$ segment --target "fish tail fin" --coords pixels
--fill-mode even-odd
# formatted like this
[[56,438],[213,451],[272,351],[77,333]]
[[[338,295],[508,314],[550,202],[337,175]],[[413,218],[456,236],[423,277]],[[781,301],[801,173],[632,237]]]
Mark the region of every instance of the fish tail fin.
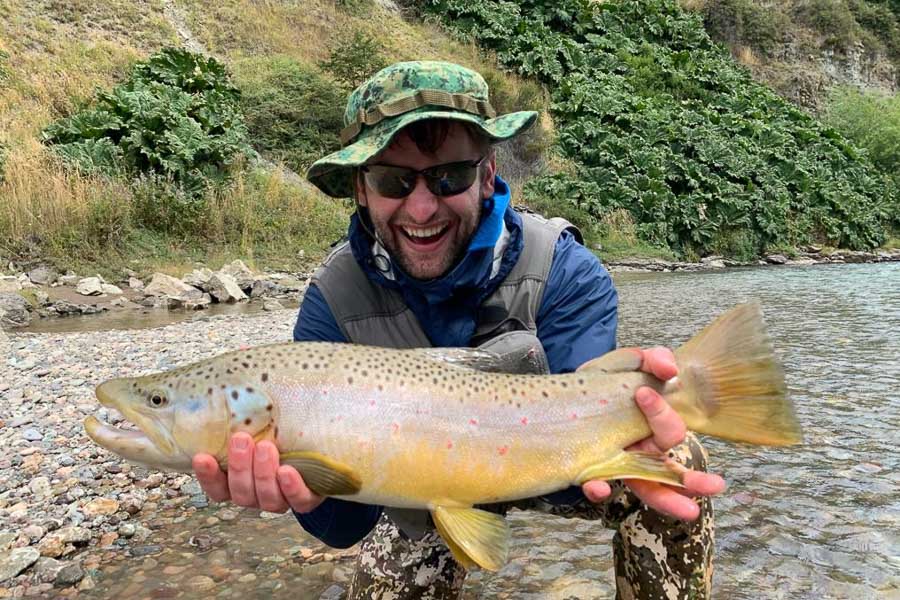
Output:
[[802,442],[802,432],[787,394],[783,371],[776,358],[765,328],[759,303],[741,304],[719,317],[675,352],[679,373],[678,379],[668,383],[664,393],[675,410],[681,415],[689,429],[728,440],[767,445],[788,445]]

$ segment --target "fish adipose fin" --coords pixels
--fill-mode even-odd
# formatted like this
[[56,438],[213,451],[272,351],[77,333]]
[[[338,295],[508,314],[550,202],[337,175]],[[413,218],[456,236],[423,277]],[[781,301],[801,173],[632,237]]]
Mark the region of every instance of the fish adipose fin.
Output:
[[489,571],[497,571],[508,561],[509,529],[504,516],[473,508],[444,507],[440,506],[432,511],[432,517],[437,529],[447,544],[457,562],[469,569],[477,565]]
[[641,353],[632,349],[618,349],[586,362],[577,368],[576,371],[598,371],[610,373],[623,372],[631,372],[640,370],[642,363],[642,357]]
[[313,452],[289,452],[280,454],[281,463],[293,466],[299,471],[305,483],[314,493],[324,496],[351,495],[358,493],[361,488],[361,480],[358,474],[348,466],[319,453]]
[[587,467],[576,479],[575,483],[581,485],[590,480],[599,479],[607,480],[628,478],[655,481],[676,486],[683,487],[680,474],[668,466],[664,456],[645,452],[637,452],[621,451],[609,460]]
[[755,303],[740,305],[719,317],[675,352],[679,373],[678,378],[667,383],[662,393],[685,421],[688,428],[698,432],[733,441],[767,445],[787,445],[802,442],[801,429],[787,394],[783,371],[777,361],[764,325],[760,306]]

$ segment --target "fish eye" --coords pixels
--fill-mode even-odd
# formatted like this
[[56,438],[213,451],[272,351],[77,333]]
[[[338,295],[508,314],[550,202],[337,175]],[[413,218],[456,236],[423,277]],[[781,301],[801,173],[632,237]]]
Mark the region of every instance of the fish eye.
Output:
[[168,401],[166,397],[163,393],[158,391],[153,391],[148,399],[148,403],[151,407],[156,408],[160,408],[166,405]]

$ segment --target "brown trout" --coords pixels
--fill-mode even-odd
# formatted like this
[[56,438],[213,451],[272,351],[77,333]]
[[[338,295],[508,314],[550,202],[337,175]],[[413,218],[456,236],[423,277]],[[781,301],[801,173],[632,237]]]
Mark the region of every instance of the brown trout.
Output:
[[102,405],[116,408],[141,431],[118,429],[89,416],[83,425],[93,441],[130,461],[157,468],[190,472],[192,456],[200,452],[212,454],[225,466],[229,437],[240,430],[275,443],[283,463],[295,466],[313,492],[370,504],[427,510],[458,562],[497,571],[507,561],[508,531],[504,517],[473,507],[542,495],[593,479],[639,478],[680,485],[680,477],[662,457],[622,450],[652,433],[632,397],[643,384],[658,389],[693,431],[740,442],[783,446],[801,441],[801,431],[785,391],[783,372],[773,354],[758,305],[746,303],[721,316],[675,352],[679,376],[665,383],[639,370],[640,358],[634,351],[618,350],[586,363],[573,373],[554,375],[511,375],[472,368],[489,362],[482,351],[462,349],[399,350],[335,343],[283,343],[236,351],[165,372],[104,382],[95,391]]

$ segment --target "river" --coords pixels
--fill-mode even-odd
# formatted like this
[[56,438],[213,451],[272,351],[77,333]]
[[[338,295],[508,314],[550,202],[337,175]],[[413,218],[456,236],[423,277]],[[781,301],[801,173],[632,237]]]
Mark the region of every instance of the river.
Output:
[[[704,440],[711,456],[711,468],[725,477],[730,489],[716,501],[716,548],[714,588],[715,598],[900,598],[900,328],[900,263],[758,268],[687,273],[622,273],[615,276],[620,295],[620,345],[679,345],[719,313],[742,301],[761,301],[806,436],[803,446],[768,449]],[[307,560],[300,556],[299,529],[286,517],[271,519],[247,512],[235,516],[199,502],[200,510],[167,525],[156,527],[140,552],[109,553],[95,572],[96,586],[78,597],[98,598],[127,597],[318,598],[324,592],[338,598],[352,567],[353,553],[330,552],[306,539],[302,551]],[[474,573],[468,580],[464,598],[614,598],[610,533],[591,523],[513,511],[510,518],[514,538],[510,563],[497,574]],[[219,568],[220,576],[214,591],[188,587],[189,576]]]

